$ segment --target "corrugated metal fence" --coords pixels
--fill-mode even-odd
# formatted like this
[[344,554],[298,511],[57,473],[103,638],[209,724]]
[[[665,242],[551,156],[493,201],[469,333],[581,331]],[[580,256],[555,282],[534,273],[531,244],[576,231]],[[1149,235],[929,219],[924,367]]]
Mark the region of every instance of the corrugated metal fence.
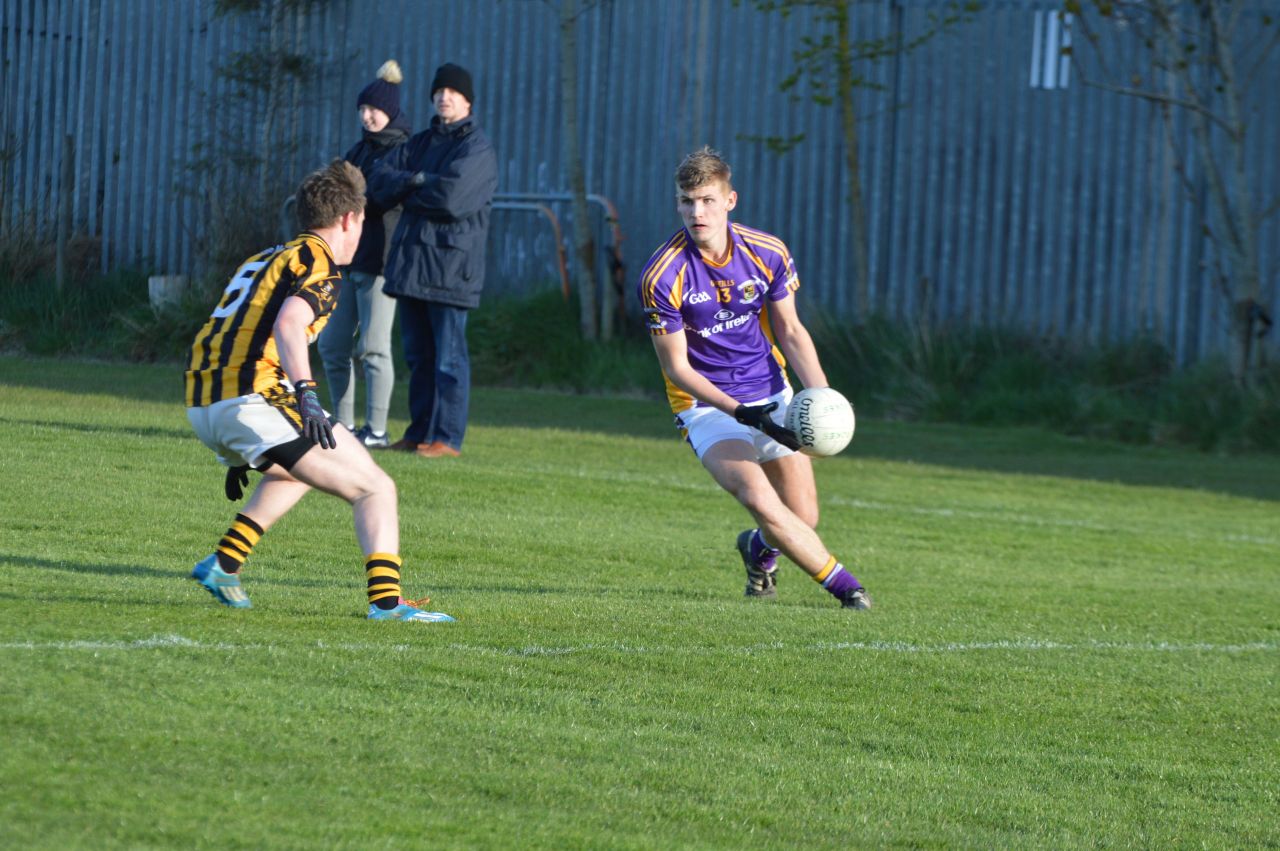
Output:
[[[404,105],[419,128],[431,115],[427,88],[435,66],[453,60],[474,70],[477,114],[499,149],[501,192],[562,193],[557,21],[552,5],[538,0],[322,0],[279,4],[276,15],[216,15],[213,0],[0,0],[0,47],[4,56],[0,108],[0,228],[51,228],[60,193],[62,139],[74,136],[72,219],[76,232],[100,236],[102,266],[142,262],[162,272],[192,272],[218,209],[247,215],[251,195],[219,195],[228,156],[272,149],[269,171],[236,191],[276,191],[356,141],[355,95],[385,58],[395,57],[405,70]],[[1156,111],[1133,99],[1084,86],[1059,50],[1071,37],[1045,0],[990,0],[973,19],[908,56],[861,68],[876,87],[858,90],[860,148],[870,231],[872,302],[892,315],[1010,324],[1091,342],[1151,332],[1187,361],[1227,346],[1227,300],[1213,287],[1205,204],[1186,200]],[[735,218],[784,236],[797,258],[807,303],[854,318],[853,260],[838,111],[778,92],[800,41],[820,28],[811,15],[771,16],[729,0],[585,0],[579,35],[583,146],[589,189],[616,202],[626,240],[621,249],[632,279],[655,246],[677,228],[671,173],[684,152],[710,142],[733,163],[741,201]],[[493,294],[556,282],[555,245],[534,216],[500,211],[490,245]],[[1280,112],[1272,102],[1252,104],[1250,174],[1261,204],[1280,196]],[[918,32],[942,4],[933,0],[877,0],[856,7],[856,35]],[[1263,225],[1263,303],[1278,305],[1279,215]],[[305,72],[259,89],[252,77],[271,64],[243,54],[305,56]],[[806,135],[793,152],[778,156],[746,137]],[[1280,91],[1279,54],[1263,68],[1262,92]]]

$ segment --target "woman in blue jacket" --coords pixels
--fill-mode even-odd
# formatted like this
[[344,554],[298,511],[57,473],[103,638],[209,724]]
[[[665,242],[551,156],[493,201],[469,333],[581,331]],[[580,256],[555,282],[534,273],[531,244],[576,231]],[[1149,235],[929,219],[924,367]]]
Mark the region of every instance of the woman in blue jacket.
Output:
[[[397,301],[385,293],[383,270],[388,232],[394,228],[399,211],[379,205],[367,195],[363,235],[351,264],[343,269],[343,282],[337,306],[317,341],[331,393],[334,416],[369,448],[388,447],[387,422],[394,377],[391,338]],[[346,153],[345,159],[361,170],[367,181],[379,161],[409,140],[411,129],[407,115],[400,108],[401,69],[393,59],[381,66],[374,81],[363,89],[356,100],[364,136]],[[366,413],[364,425],[356,431],[354,409],[356,362],[362,366],[366,384]]]

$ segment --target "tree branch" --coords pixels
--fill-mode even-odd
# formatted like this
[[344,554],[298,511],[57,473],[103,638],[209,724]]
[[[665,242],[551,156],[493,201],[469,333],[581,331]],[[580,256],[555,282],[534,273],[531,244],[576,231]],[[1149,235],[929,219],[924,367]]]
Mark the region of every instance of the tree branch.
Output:
[[1084,85],[1115,93],[1134,97],[1167,106],[1178,106],[1200,114],[1232,136],[1236,136],[1236,130],[1226,120],[1198,102],[1165,94],[1132,87],[1120,86],[1091,80],[1081,75],[1081,80]]
[[1258,216],[1257,221],[1260,224],[1280,210],[1280,197],[1277,197],[1276,201],[1275,201],[1261,212]]
[[1267,58],[1271,52],[1280,42],[1280,27],[1277,27],[1277,31],[1271,39],[1262,49],[1261,54],[1253,65],[1245,75],[1242,85],[1245,91],[1250,90],[1259,73],[1260,73]]

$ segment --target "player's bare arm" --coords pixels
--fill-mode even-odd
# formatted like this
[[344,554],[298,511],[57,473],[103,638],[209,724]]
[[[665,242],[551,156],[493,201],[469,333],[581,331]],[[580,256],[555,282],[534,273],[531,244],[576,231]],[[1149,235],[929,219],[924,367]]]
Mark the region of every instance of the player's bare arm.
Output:
[[291,296],[285,299],[273,328],[282,367],[294,386],[297,409],[302,421],[304,436],[324,449],[333,449],[337,447],[331,424],[320,402],[312,379],[308,351],[310,325],[317,316],[310,304],[301,298]]
[[312,380],[312,375],[308,350],[309,343],[307,330],[316,317],[311,305],[303,299],[296,296],[291,296],[285,299],[273,327],[273,333],[276,343],[281,365],[289,379],[293,383]]
[[699,401],[712,406],[732,416],[739,405],[738,401],[722,391],[689,364],[687,342],[684,330],[651,337],[662,369],[673,383]]
[[700,373],[693,369],[687,358],[687,341],[683,330],[652,338],[662,369],[673,383],[699,401],[716,408],[743,424],[759,430],[790,449],[797,449],[799,444],[795,434],[775,422],[770,415],[777,407],[777,403],[758,405],[745,405],[722,391]]
[[786,359],[789,366],[793,369],[803,386],[807,388],[828,387],[828,381],[822,368],[811,336],[799,318],[794,295],[771,303],[768,308],[770,324],[776,342]]

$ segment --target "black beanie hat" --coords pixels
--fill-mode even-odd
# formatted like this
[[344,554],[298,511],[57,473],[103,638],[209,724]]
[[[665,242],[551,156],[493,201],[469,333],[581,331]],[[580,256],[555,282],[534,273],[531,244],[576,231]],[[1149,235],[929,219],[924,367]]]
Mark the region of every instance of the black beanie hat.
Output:
[[446,63],[438,68],[431,85],[430,97],[434,97],[435,92],[442,88],[450,88],[462,95],[470,103],[474,103],[474,94],[472,78],[469,72],[465,69],[452,63]]
[[357,108],[363,105],[375,107],[394,119],[400,111],[400,83],[402,79],[401,69],[395,60],[388,60],[379,68],[376,79],[362,90],[357,99]]

